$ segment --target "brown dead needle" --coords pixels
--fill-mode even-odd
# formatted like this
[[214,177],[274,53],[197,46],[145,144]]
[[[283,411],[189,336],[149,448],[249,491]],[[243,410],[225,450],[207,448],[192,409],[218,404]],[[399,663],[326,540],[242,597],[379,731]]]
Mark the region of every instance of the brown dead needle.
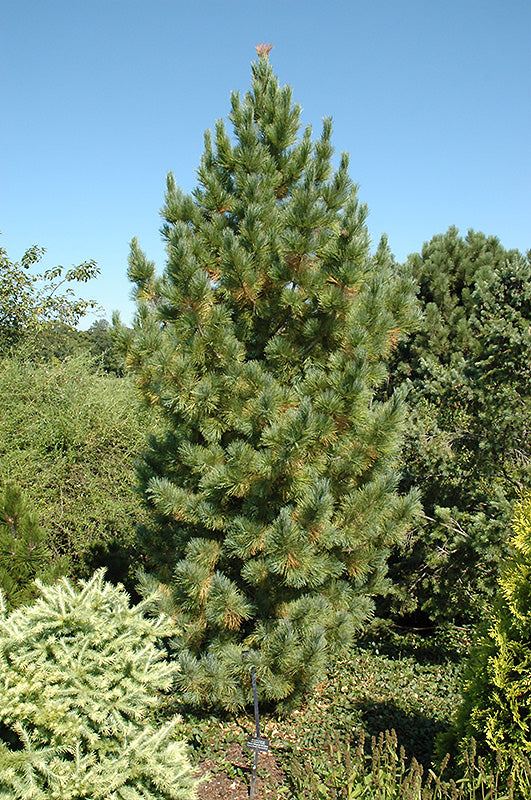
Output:
[[259,57],[262,56],[268,56],[269,52],[274,48],[272,44],[262,42],[255,46],[256,51]]

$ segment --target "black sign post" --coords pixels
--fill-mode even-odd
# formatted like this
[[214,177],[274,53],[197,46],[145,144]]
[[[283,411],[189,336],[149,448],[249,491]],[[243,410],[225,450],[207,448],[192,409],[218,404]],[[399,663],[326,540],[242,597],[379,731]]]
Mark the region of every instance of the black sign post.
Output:
[[254,760],[249,795],[250,799],[254,797],[255,785],[257,775],[258,755],[259,752],[267,752],[269,748],[269,741],[261,736],[260,728],[258,703],[255,666],[252,666],[251,673],[253,694],[255,722],[255,736],[250,735],[247,739],[247,747],[254,751]]

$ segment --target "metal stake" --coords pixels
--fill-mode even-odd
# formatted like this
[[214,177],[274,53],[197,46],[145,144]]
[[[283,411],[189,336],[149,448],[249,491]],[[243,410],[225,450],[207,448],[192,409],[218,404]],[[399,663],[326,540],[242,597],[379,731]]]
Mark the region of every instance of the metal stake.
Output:
[[[258,706],[257,687],[256,680],[256,671],[254,665],[251,670],[252,686],[253,691],[254,711],[255,718],[256,736],[259,740],[260,736],[259,711]],[[254,749],[254,760],[249,795],[250,799],[254,797],[255,785],[257,775],[258,755],[258,749]]]
[[[269,743],[268,739],[261,736],[259,714],[257,689],[256,672],[255,667],[251,666],[251,674],[253,695],[255,723],[255,735],[248,735],[246,745],[254,751],[253,767],[249,791],[249,797],[254,798],[256,780],[257,776],[258,756],[259,752],[267,753],[269,749]],[[243,652],[243,658],[249,657],[248,652]]]

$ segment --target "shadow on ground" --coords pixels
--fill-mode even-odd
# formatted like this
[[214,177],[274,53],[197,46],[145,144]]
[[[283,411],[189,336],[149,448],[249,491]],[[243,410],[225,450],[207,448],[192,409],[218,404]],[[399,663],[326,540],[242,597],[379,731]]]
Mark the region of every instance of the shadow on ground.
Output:
[[407,761],[414,757],[425,768],[429,768],[433,759],[435,742],[438,735],[447,728],[444,724],[426,715],[415,713],[406,713],[398,706],[392,702],[369,702],[363,704],[361,708],[363,724],[364,728],[369,735],[377,737],[382,732],[393,728],[396,732],[399,746],[404,746]]

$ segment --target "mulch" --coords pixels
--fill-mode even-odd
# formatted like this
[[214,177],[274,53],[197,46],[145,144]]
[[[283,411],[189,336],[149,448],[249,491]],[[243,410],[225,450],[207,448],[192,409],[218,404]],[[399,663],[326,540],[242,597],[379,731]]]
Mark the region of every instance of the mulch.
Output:
[[[224,800],[228,798],[232,800],[248,800],[252,771],[253,753],[234,742],[227,750],[224,763],[206,759],[198,765],[197,776],[205,776],[205,781],[200,784],[198,790],[198,800]],[[272,752],[259,754],[258,763],[258,769],[254,795],[255,800],[272,800],[278,796],[278,787],[284,783],[284,774],[278,765]]]

